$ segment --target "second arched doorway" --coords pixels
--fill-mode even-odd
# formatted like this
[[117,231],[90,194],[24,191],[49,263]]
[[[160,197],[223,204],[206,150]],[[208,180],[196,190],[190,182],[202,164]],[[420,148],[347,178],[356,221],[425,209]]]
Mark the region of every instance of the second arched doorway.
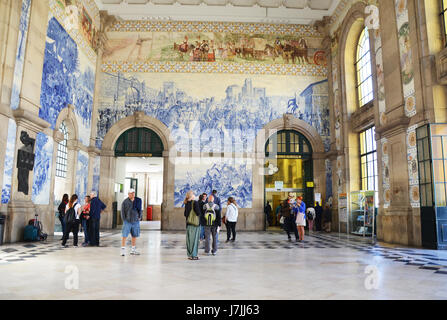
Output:
[[311,144],[305,136],[299,132],[294,130],[280,130],[271,136],[267,141],[265,147],[265,160],[264,197],[266,204],[269,203],[272,210],[271,214],[266,211],[266,219],[270,227],[279,227],[278,215],[278,209],[282,200],[287,199],[288,193],[292,192],[298,196],[302,196],[305,203],[313,205],[314,199],[312,148]]
[[[115,143],[114,150],[116,161],[115,188],[115,200],[117,204],[117,211],[120,211],[120,205],[127,196],[129,189],[134,189],[136,197],[138,197],[142,200],[143,214],[143,221],[141,225],[141,229],[153,229],[157,230],[161,229],[161,206],[163,199],[163,173],[164,169],[163,152],[163,143],[159,136],[151,129],[144,127],[135,127],[129,129],[122,133]],[[117,215],[117,225],[120,225],[120,215]]]

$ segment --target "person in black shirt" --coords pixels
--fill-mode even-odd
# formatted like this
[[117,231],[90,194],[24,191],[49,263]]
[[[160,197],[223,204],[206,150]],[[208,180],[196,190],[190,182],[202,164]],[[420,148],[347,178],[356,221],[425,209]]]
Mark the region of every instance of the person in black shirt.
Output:
[[[59,214],[58,217],[60,221],[62,227],[62,231],[63,235],[65,234],[66,226],[64,216],[65,218],[65,208],[69,201],[69,197],[68,194],[64,194],[61,202],[59,206],[58,205],[58,210]],[[60,239],[63,240],[63,237]]]

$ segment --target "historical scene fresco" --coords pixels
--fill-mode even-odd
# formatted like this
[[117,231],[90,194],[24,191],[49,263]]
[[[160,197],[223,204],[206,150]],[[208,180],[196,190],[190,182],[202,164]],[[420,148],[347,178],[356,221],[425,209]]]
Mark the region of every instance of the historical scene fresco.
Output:
[[[240,148],[248,152],[252,151],[254,139],[258,132],[265,124],[282,117],[284,113],[289,113],[313,126],[320,134],[328,151],[330,147],[328,88],[327,79],[314,77],[270,76],[220,75],[218,79],[212,74],[174,74],[160,74],[144,73],[122,74],[102,73],[102,86],[100,92],[96,147],[100,148],[105,135],[112,125],[121,119],[140,111],[163,122],[169,129],[179,151],[192,151],[213,152],[231,151],[232,145],[224,144],[225,140],[229,137],[241,144]],[[189,142],[181,133],[192,132],[190,139],[199,143]]]
[[103,56],[103,61],[107,62],[118,61],[136,62],[159,61],[195,61],[210,62],[229,61],[237,63],[255,62],[262,63],[289,64],[303,64],[326,65],[325,55],[322,49],[321,38],[309,37],[301,37],[293,35],[245,34],[209,32],[112,32],[108,34],[109,39],[108,44]]

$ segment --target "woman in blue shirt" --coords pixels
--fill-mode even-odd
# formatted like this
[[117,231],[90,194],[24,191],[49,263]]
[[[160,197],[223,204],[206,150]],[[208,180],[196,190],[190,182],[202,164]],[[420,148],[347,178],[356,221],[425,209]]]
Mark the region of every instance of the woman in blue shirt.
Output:
[[305,240],[304,239],[304,235],[305,233],[304,228],[306,225],[306,218],[305,214],[306,210],[306,206],[304,202],[303,203],[302,198],[301,196],[297,197],[297,198],[296,215],[296,223],[299,235],[299,241]]

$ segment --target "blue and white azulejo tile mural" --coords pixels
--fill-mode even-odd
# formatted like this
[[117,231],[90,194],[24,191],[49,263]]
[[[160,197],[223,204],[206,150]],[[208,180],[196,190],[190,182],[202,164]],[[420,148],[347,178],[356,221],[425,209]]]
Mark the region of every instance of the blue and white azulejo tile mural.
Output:
[[78,154],[77,168],[76,175],[76,181],[75,192],[82,203],[84,197],[87,195],[88,173],[89,158],[87,153],[83,151],[79,151]]
[[18,38],[18,43],[16,57],[16,61],[14,69],[14,74],[12,90],[11,97],[11,108],[14,110],[19,107],[19,98],[21,89],[23,73],[24,58],[29,25],[30,15],[31,0],[23,0],[22,3],[19,31]]
[[93,98],[95,82],[95,66],[87,58],[83,52],[79,50],[76,43],[69,35],[55,18],[50,14],[47,33],[42,81],[41,96],[41,107],[39,112],[39,116],[51,124],[51,128],[54,129],[60,111],[70,104],[75,106],[74,110],[78,124],[79,139],[83,144],[88,146],[90,144],[91,122],[91,117],[93,105]]
[[178,151],[196,151],[209,152],[221,148],[219,141],[224,141],[226,134],[235,137],[243,143],[245,151],[251,152],[256,134],[264,125],[289,113],[315,127],[320,134],[325,144],[326,150],[330,149],[330,134],[328,92],[328,84],[326,79],[319,77],[274,76],[270,75],[250,76],[231,74],[221,74],[217,76],[213,74],[161,73],[134,73],[130,74],[114,73],[102,73],[99,103],[96,147],[101,148],[103,139],[108,131],[117,121],[140,111],[163,122],[170,129],[171,135],[177,131],[199,133],[200,150],[193,150],[193,143],[184,150],[183,146],[176,145]]
[[211,194],[212,190],[216,189],[221,200],[223,207],[226,207],[226,200],[229,196],[234,197],[239,207],[244,208],[252,208],[252,168],[251,159],[233,159],[211,158],[199,158],[197,163],[188,163],[189,160],[185,158],[177,158],[175,174],[175,188],[174,195],[175,207],[182,207],[185,196],[189,190],[193,190],[197,198],[202,193]]
[[93,177],[92,190],[99,192],[100,173],[100,157],[95,157],[93,161]]
[[34,174],[32,192],[32,200],[34,204],[45,205],[49,204],[50,200],[50,192],[52,168],[53,147],[54,145],[52,137],[47,136],[43,133],[38,133],[37,138],[36,136],[35,151]]
[[10,199],[11,193],[12,174],[14,165],[14,155],[16,139],[16,130],[17,128],[15,120],[9,119],[8,128],[8,133],[6,147],[6,151],[4,165],[3,185],[2,190],[1,203],[8,203]]

